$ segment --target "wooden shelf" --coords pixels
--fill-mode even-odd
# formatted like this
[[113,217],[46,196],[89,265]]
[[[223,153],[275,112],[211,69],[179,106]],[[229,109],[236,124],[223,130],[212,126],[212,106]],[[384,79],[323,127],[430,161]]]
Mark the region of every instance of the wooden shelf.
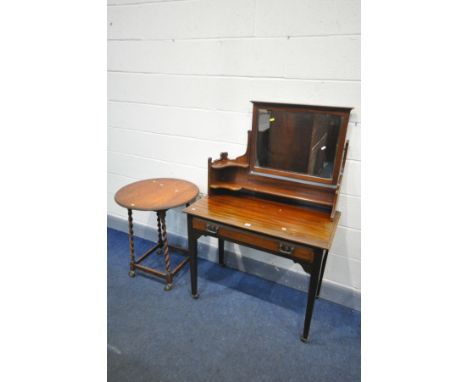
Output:
[[234,191],[246,190],[271,195],[309,202],[329,207],[333,206],[333,193],[325,193],[318,190],[308,190],[300,191],[296,189],[288,189],[283,187],[279,187],[271,185],[251,184],[247,183],[243,184],[232,182],[213,182],[210,186],[211,189],[224,189]]
[[234,160],[224,160],[226,161],[221,161],[212,163],[211,167],[214,169],[222,169],[230,167],[247,168],[249,167],[249,163],[246,163],[238,162]]
[[210,186],[211,189],[225,189],[233,191],[239,191],[243,188],[241,185],[231,182],[215,182],[217,183],[212,183]]

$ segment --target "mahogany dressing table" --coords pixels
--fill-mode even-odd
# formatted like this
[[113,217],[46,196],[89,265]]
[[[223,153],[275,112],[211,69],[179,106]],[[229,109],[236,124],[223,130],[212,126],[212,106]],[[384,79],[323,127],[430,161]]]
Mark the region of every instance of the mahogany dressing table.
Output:
[[307,342],[315,300],[319,295],[327,258],[341,214],[336,209],[347,152],[346,132],[351,108],[253,102],[253,115],[252,130],[248,132],[247,153],[235,159],[229,159],[227,153],[222,153],[219,160],[208,159],[208,195],[183,210],[187,215],[192,298],[198,298],[197,283],[197,240],[201,235],[218,237],[219,264],[224,265],[224,244],[225,240],[290,259],[299,264],[310,276],[303,332],[300,338],[303,342]]

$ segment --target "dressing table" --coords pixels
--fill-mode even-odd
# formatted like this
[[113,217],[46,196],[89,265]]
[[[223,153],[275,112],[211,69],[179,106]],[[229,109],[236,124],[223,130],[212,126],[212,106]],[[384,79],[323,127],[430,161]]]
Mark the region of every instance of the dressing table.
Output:
[[351,108],[255,102],[253,106],[252,130],[248,132],[247,153],[235,159],[229,159],[227,153],[222,153],[217,160],[208,159],[208,195],[185,209],[187,215],[191,288],[192,298],[198,298],[197,281],[197,241],[200,236],[210,236],[218,238],[219,263],[224,266],[224,244],[225,240],[290,259],[299,264],[310,276],[306,310],[301,341],[307,342],[315,300],[319,295],[327,258],[341,214],[336,209],[346,158],[348,144],[346,134]]

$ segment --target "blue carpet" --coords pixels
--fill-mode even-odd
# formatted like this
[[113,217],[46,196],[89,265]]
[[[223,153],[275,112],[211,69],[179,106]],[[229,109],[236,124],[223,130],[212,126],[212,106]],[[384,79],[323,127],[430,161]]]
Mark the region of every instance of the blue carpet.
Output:
[[[305,293],[203,260],[199,260],[199,300],[193,300],[190,295],[188,264],[176,277],[173,290],[165,293],[163,281],[140,273],[134,278],[128,277],[129,248],[127,234],[108,228],[108,380],[112,382],[125,381],[197,382],[224,381],[279,381],[360,381],[360,313],[322,299],[317,300],[308,345],[298,340],[302,330],[306,301]],[[135,246],[138,254],[149,248],[153,243],[136,237]],[[162,267],[162,256],[151,255],[146,264]],[[182,257],[174,253],[171,260],[175,265]]]

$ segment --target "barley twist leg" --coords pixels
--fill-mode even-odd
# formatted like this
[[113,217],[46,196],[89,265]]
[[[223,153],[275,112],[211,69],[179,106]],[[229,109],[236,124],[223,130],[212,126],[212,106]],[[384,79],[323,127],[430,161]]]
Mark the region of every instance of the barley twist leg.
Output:
[[135,277],[136,273],[135,272],[135,259],[134,240],[133,223],[132,210],[128,208],[128,215],[129,231],[128,233],[129,237],[130,253],[130,267],[129,276],[131,277]]
[[162,236],[161,219],[159,215],[160,214],[157,214],[157,218],[158,234],[158,244],[163,243]]
[[158,211],[158,215],[160,219],[161,223],[161,230],[163,246],[163,250],[165,263],[166,273],[166,281],[167,283],[164,289],[168,291],[172,289],[172,285],[173,277],[172,277],[170,260],[168,243],[166,225],[165,219],[166,211]]

